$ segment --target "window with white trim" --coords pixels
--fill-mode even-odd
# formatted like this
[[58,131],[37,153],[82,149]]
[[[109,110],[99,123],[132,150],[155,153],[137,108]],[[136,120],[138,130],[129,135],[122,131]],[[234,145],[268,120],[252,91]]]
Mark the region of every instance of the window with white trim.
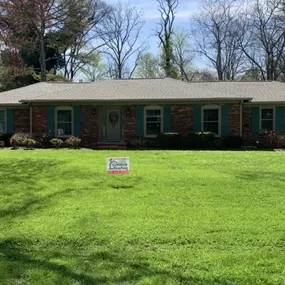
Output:
[[274,109],[272,108],[261,108],[261,112],[260,116],[261,122],[260,124],[262,132],[263,131],[273,131],[274,129]]
[[205,106],[203,107],[202,116],[202,131],[205,132],[210,132],[215,133],[218,137],[220,134],[220,128],[221,130],[220,123],[221,122],[220,115],[220,107],[218,106]]
[[0,109],[0,134],[3,134],[7,132],[7,127],[6,129],[7,124],[7,120],[6,111],[5,109]]
[[65,137],[72,136],[73,134],[73,108],[71,107],[60,107],[56,108],[56,121],[55,119],[56,125],[56,136],[59,137]]
[[163,111],[162,107],[156,106],[148,106],[150,107],[145,107],[145,117],[144,115],[145,120],[145,124],[144,129],[145,137],[157,137],[158,134],[162,132],[163,128],[162,124],[163,120]]

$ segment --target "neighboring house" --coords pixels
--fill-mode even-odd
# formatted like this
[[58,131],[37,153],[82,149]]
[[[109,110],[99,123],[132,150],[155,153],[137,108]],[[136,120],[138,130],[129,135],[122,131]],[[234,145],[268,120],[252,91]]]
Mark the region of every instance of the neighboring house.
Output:
[[0,93],[0,133],[30,132],[37,136],[47,133],[51,136],[64,138],[72,135],[81,137],[84,144],[93,147],[103,143],[123,143],[135,137],[155,138],[159,132],[177,132],[185,135],[196,132],[205,131],[215,132],[217,136],[223,137],[230,136],[241,136],[246,139],[257,139],[261,130],[273,130],[277,132],[284,133],[285,84],[277,82],[211,82],[189,83],[167,78],[165,79],[140,79],[100,81],[93,83],[40,83],[9,91]]

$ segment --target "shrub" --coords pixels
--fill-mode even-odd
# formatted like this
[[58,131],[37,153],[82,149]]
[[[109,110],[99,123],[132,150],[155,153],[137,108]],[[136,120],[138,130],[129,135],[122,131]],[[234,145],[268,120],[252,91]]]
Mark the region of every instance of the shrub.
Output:
[[4,148],[5,144],[5,141],[0,141],[0,148]]
[[272,132],[263,133],[262,135],[264,138],[264,146],[269,148],[278,147],[282,148],[285,147],[285,135],[280,133],[278,133],[271,131]]
[[52,137],[48,135],[50,134],[48,133],[42,133],[42,135],[38,136],[37,139],[39,147],[44,148],[50,148],[52,146],[50,140],[51,142]]
[[10,145],[15,148],[17,147],[24,146],[24,142],[26,139],[31,138],[31,135],[26,133],[20,132],[19,133],[15,133],[10,139]]
[[31,149],[35,147],[37,143],[37,141],[31,138],[26,138],[23,143],[23,144],[26,148]]
[[158,142],[160,146],[161,147],[165,149],[178,149],[182,148],[181,136],[179,133],[175,133],[167,132],[166,133],[162,133],[158,135]]
[[142,137],[136,137],[132,139],[131,139],[128,144],[130,146],[132,146],[138,149],[139,149],[143,146],[146,145],[147,141],[148,140],[146,140]]
[[68,146],[74,148],[78,148],[81,142],[81,139],[77,137],[72,136],[68,138],[65,142]]
[[227,149],[231,149],[240,148],[243,144],[243,139],[239,136],[228,136],[230,137],[225,137],[223,140],[223,147]]
[[63,143],[64,142],[60,139],[58,138],[54,138],[50,140],[50,144],[51,143],[53,147],[57,148],[61,148],[60,147]]
[[12,136],[12,134],[1,134],[0,136],[0,140],[3,141],[4,141],[5,145],[6,146],[10,146],[10,140]]
[[215,134],[211,132],[197,132],[199,133],[189,134],[188,139],[188,146],[191,148],[199,149],[212,148],[215,138]]

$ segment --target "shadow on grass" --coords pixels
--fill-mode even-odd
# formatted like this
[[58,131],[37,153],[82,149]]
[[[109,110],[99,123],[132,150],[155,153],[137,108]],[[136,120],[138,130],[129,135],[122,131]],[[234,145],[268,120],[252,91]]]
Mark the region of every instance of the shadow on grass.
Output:
[[281,172],[265,171],[239,171],[234,175],[238,178],[240,178],[253,181],[260,180],[267,180],[284,182],[285,181],[285,177],[284,176]]
[[[70,170],[67,161],[40,160],[26,159],[28,160],[4,161],[0,161],[0,186],[1,184],[0,195],[1,199],[6,199],[7,204],[3,204],[0,210],[0,219],[9,215],[16,216],[28,215],[30,212],[38,210],[46,206],[47,202],[52,199],[79,189],[78,188],[72,188],[73,181],[78,181],[80,179],[85,181],[93,179],[88,171],[70,168]],[[52,185],[58,182],[56,181],[65,183],[62,188],[62,190],[54,189]],[[85,188],[91,187],[96,188],[99,184],[90,183]],[[86,190],[82,188],[81,190]]]
[[[66,284],[73,284],[74,280],[80,284],[88,285],[103,284],[136,284],[143,280],[148,280],[148,282],[139,284],[196,284],[213,285],[244,284],[237,278],[213,276],[198,277],[194,274],[189,276],[190,268],[187,276],[185,273],[185,268],[167,269],[160,269],[153,267],[148,259],[144,258],[140,258],[136,255],[131,256],[126,256],[124,252],[118,252],[100,251],[87,255],[73,253],[71,248],[63,250],[59,252],[50,250],[40,251],[32,250],[33,243],[23,240],[8,240],[0,241],[0,253],[2,265],[5,261],[5,267],[14,267],[21,272],[17,272],[17,276],[26,276],[27,272],[36,271],[41,271],[52,272],[56,274],[58,280],[66,280]],[[68,259],[75,260],[75,265],[69,266],[59,264],[50,260],[53,257],[64,260]],[[5,275],[7,280],[15,279],[13,272],[9,272]],[[44,284],[55,284],[54,279],[50,282],[45,277]],[[44,280],[33,280],[33,284],[43,284],[39,282]],[[92,265],[86,268],[86,264]],[[97,268],[96,265],[101,264]]]

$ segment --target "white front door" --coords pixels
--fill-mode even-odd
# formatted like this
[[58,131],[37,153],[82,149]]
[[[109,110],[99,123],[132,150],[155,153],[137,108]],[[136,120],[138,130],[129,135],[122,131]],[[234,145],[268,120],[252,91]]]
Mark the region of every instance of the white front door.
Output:
[[122,138],[122,124],[121,113],[121,109],[119,108],[113,107],[115,108],[108,108],[105,113],[105,118],[106,136],[106,140],[111,141],[120,141]]

